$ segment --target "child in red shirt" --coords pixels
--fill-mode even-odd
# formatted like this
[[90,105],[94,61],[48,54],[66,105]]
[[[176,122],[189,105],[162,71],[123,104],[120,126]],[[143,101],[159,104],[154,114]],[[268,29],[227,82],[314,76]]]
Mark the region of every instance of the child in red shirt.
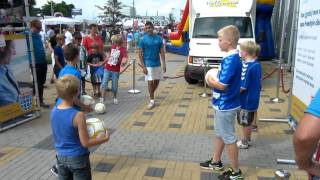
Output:
[[118,85],[118,81],[120,73],[120,66],[124,66],[126,63],[128,59],[126,48],[122,46],[123,42],[121,35],[113,35],[111,39],[113,44],[111,48],[111,50],[110,55],[105,63],[104,69],[104,73],[102,82],[101,87],[101,93],[100,102],[104,103],[107,87],[107,85],[110,79],[112,80],[113,104],[118,104],[117,95]]

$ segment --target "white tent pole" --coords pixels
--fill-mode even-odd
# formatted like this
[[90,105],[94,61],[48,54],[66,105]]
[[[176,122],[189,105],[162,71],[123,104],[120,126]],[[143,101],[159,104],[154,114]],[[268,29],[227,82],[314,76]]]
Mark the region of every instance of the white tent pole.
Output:
[[[29,45],[29,51],[31,54],[31,63],[32,68],[31,69],[33,77],[35,92],[36,99],[36,103],[38,108],[36,109],[40,110],[40,102],[38,89],[37,76],[36,77],[35,61],[34,50],[33,45],[32,36],[30,24],[30,20],[29,5],[28,0],[24,0],[25,4],[26,18],[26,22],[28,29],[28,33]],[[36,114],[39,115],[41,114]]]

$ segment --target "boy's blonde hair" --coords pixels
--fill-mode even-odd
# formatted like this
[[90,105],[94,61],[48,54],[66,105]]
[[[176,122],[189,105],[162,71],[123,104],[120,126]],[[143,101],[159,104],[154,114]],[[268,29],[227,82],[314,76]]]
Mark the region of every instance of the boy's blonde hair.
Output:
[[79,54],[79,48],[75,45],[71,43],[68,44],[63,47],[64,58],[68,61],[71,62],[73,62],[77,60],[76,58]]
[[227,25],[229,26],[226,26],[222,28],[217,32],[219,37],[223,36],[225,38],[234,46],[236,47],[238,43],[238,41],[240,37],[240,32],[238,28],[236,26],[232,25]]
[[65,39],[65,35],[61,34],[57,34],[56,36],[56,40],[61,40]]
[[241,50],[246,52],[247,53],[251,56],[256,56],[258,57],[260,53],[260,45],[258,45],[255,41],[249,40],[244,42],[243,41],[240,45],[240,48]]
[[119,34],[115,35],[114,34],[111,38],[111,41],[116,44],[118,45],[122,45],[123,41],[122,36]]
[[64,76],[59,78],[56,84],[56,88],[58,96],[63,99],[68,99],[76,97],[78,93],[79,85],[79,81],[75,76],[71,75],[66,75]]

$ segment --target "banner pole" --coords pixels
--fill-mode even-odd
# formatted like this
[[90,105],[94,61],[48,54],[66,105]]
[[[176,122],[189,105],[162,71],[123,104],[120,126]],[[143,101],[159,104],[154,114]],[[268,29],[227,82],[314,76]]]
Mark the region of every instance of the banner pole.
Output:
[[290,1],[284,1],[285,5],[284,3],[283,20],[281,33],[280,48],[279,53],[278,70],[278,74],[276,84],[276,96],[274,97],[269,100],[275,103],[282,103],[285,101],[279,97],[280,85],[281,72],[283,67],[282,68],[283,58],[284,41],[285,35],[284,37],[287,20],[287,18],[286,13],[288,9],[288,2]]
[[207,84],[205,78],[206,74],[208,70],[208,61],[206,60],[205,59],[203,64],[204,66],[204,82],[203,80],[204,84],[204,88],[203,86],[204,90],[204,92],[198,95],[201,97],[205,98],[210,97],[210,94],[207,93]]
[[[40,109],[40,102],[38,88],[37,78],[36,74],[35,65],[35,59],[33,45],[31,30],[30,23],[30,17],[29,6],[28,0],[24,0],[25,4],[26,18],[26,24],[28,28],[28,32],[29,48],[29,53],[31,53],[31,67],[32,65],[31,71],[33,72],[31,72],[33,76],[33,80],[35,91],[36,100],[37,108],[38,112]],[[38,117],[40,114],[40,113],[36,113]]]

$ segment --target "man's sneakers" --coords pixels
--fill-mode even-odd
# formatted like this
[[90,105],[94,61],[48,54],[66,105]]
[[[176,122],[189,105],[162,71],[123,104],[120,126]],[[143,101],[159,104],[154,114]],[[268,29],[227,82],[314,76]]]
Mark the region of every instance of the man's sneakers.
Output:
[[242,177],[242,173],[240,169],[238,170],[240,171],[236,172],[231,168],[228,168],[228,170],[224,172],[220,175],[218,177],[219,180],[243,180],[244,178]]
[[114,104],[117,105],[119,103],[117,98],[114,98],[113,101]]
[[154,108],[155,107],[155,103],[154,100],[150,100],[149,105],[148,103],[147,109],[150,110]]
[[213,161],[212,157],[210,160],[200,163],[200,167],[204,169],[211,170],[213,170],[220,171],[224,169],[223,165],[221,161],[217,162],[213,162]]
[[251,145],[250,141],[244,140],[241,140],[237,141],[237,147],[240,149],[248,149]]
[[57,164],[53,165],[55,166],[52,166],[50,170],[52,173],[53,174],[56,176],[58,176],[58,171]]

